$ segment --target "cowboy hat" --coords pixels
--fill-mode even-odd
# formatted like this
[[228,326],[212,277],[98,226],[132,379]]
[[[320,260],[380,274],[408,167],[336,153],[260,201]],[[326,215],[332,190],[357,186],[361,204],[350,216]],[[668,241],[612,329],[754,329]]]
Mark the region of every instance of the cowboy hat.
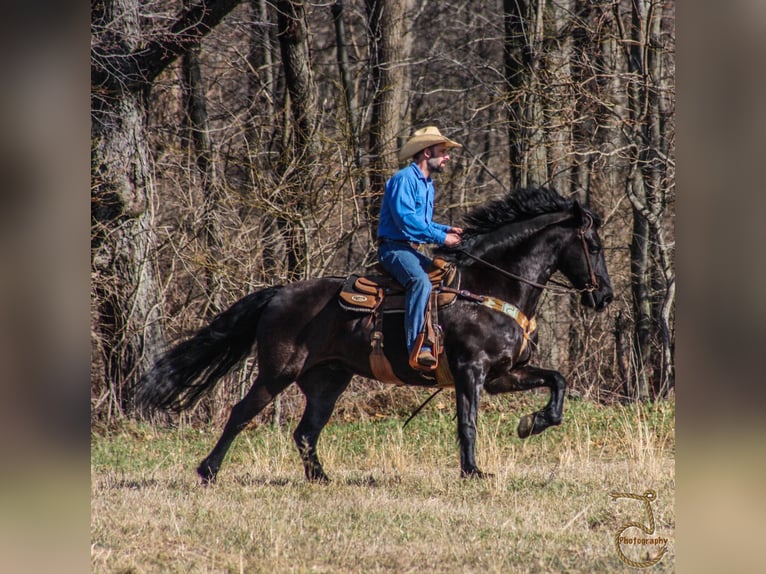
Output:
[[442,135],[437,127],[433,126],[429,126],[415,131],[408,141],[402,147],[399,153],[399,157],[400,161],[410,158],[422,150],[431,146],[438,144],[445,144],[446,147],[462,147],[462,145]]

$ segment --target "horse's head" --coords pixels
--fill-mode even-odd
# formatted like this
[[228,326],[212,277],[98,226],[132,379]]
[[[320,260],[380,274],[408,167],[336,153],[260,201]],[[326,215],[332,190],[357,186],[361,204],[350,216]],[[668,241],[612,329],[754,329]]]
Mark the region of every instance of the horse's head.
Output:
[[[601,311],[613,300],[613,292],[598,231],[601,221],[595,214],[575,201],[563,197],[551,188],[529,187],[519,189],[474,210],[465,216],[467,227],[461,243],[455,248],[438,248],[437,253],[463,266],[464,273],[475,264],[482,265],[481,272],[473,274],[474,288],[487,290],[502,274],[518,283],[539,286],[547,282],[554,271],[559,270],[565,275],[576,289],[583,291],[582,304]],[[499,274],[487,274],[486,267],[494,268]]]
[[577,289],[584,289],[581,298],[581,303],[598,311],[603,310],[612,301],[614,296],[611,283],[607,269],[601,240],[597,232],[602,222],[596,215],[575,201],[572,209],[573,220],[576,230],[572,241],[567,244],[562,253],[559,262],[559,269]]

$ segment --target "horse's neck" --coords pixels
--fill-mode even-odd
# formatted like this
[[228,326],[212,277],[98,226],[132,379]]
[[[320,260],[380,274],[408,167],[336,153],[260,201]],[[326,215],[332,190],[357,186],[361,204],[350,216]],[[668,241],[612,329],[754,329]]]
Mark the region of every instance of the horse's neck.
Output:
[[536,234],[534,239],[513,247],[495,246],[487,250],[482,250],[481,246],[476,250],[482,260],[511,274],[522,277],[525,281],[508,277],[478,261],[474,262],[463,270],[464,288],[476,293],[500,298],[517,306],[528,316],[534,316],[543,289],[532,284],[545,285],[555,271],[560,252],[564,244],[564,234],[560,229],[550,228]]

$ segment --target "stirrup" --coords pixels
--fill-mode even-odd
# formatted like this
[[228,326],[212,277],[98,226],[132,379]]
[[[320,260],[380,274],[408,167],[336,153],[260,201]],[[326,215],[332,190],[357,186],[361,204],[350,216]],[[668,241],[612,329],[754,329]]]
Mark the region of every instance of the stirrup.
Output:
[[425,338],[422,333],[418,338],[409,357],[409,365],[412,369],[429,372],[435,371],[438,365],[438,360],[436,356],[433,352],[433,346],[425,344]]
[[437,363],[437,358],[434,356],[431,348],[427,346],[423,346],[417,356],[417,363],[423,366],[430,368],[434,367]]

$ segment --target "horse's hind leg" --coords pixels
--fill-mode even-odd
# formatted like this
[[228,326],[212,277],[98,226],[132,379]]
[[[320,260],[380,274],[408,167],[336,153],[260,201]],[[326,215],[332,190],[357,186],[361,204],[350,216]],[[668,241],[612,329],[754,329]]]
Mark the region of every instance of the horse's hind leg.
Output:
[[329,420],[338,398],[346,388],[352,377],[352,373],[339,365],[331,364],[312,369],[299,378],[297,383],[306,397],[306,406],[301,420],[295,431],[293,436],[302,460],[307,480],[314,482],[325,482],[329,481],[318,458],[316,447],[320,433]]
[[233,407],[223,432],[214,448],[196,469],[204,484],[214,482],[223,460],[234,439],[260,411],[268,405],[274,398],[293,381],[284,379],[274,379],[264,380],[260,374],[253,386],[244,398]]

